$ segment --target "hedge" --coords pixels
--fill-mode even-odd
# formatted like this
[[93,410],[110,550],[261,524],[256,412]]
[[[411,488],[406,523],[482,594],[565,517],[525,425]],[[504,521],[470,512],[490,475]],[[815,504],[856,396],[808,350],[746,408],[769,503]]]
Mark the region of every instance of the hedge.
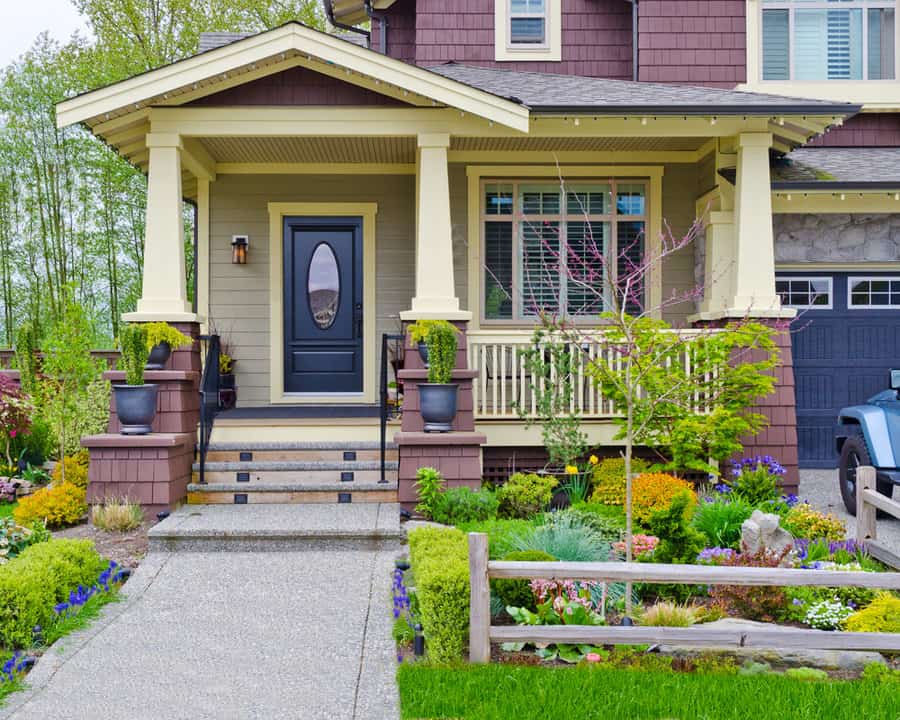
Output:
[[97,553],[91,540],[52,539],[46,542],[31,546],[15,559],[0,567],[0,644],[7,648],[28,647],[32,642],[32,632],[35,625],[45,627],[55,616],[54,605],[69,598],[70,593],[80,585],[86,588],[94,584],[107,564]]
[[410,558],[428,656],[430,660],[441,663],[450,662],[461,658],[467,640],[469,620],[469,591],[468,540],[464,533],[454,528],[423,527],[409,533]]

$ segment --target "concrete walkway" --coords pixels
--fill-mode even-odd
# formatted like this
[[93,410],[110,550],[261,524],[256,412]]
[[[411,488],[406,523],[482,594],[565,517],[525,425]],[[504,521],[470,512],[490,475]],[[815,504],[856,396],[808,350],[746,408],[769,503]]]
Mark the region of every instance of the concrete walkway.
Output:
[[[391,634],[390,590],[391,570],[400,544],[381,531],[377,547],[372,547],[371,532],[390,514],[398,524],[399,510],[396,505],[381,508],[358,505],[324,505],[300,511],[260,506],[210,506],[198,516],[196,507],[182,509],[165,523],[200,525],[208,536],[217,521],[223,530],[238,525],[257,530],[276,514],[283,526],[268,529],[268,549],[188,549],[183,543],[177,552],[153,549],[123,589],[124,601],[107,607],[104,616],[84,632],[64,638],[40,660],[28,678],[31,690],[11,696],[0,717],[41,720],[101,717],[105,720],[358,719],[389,720],[399,715],[395,681],[396,659]],[[280,550],[272,538],[289,536],[289,521],[307,521],[314,516],[325,531],[330,522],[343,536],[337,548],[310,539],[305,549],[296,539]],[[351,546],[354,528],[361,542],[358,548]]]

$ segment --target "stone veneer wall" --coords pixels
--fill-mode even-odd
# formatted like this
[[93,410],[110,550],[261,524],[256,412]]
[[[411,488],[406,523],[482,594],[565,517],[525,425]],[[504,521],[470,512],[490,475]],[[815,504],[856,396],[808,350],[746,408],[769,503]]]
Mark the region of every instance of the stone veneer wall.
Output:
[[900,214],[779,214],[774,216],[775,248],[776,263],[819,262],[896,262],[900,254]]

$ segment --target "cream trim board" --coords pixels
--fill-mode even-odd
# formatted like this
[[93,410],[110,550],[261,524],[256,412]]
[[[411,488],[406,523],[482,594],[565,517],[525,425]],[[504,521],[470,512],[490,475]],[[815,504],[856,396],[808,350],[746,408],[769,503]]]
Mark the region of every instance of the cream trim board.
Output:
[[557,62],[561,61],[562,34],[561,30],[562,0],[545,0],[545,31],[546,43],[538,45],[514,45],[511,41],[511,0],[494,0],[494,41],[496,61],[532,61]]
[[[648,246],[658,250],[661,244],[662,226],[662,180],[665,169],[661,166],[514,166],[505,165],[501,166],[467,166],[467,234],[468,240],[467,285],[467,306],[472,315],[470,330],[477,331],[484,327],[488,329],[524,327],[527,323],[512,321],[495,321],[483,322],[482,315],[481,206],[481,181],[486,178],[512,178],[516,179],[574,177],[602,180],[606,178],[647,178],[649,183],[647,199],[647,234]],[[662,299],[662,268],[658,265],[652,270],[648,290],[648,307],[658,307]]]
[[862,191],[850,190],[837,192],[831,191],[802,191],[790,192],[781,190],[772,193],[772,214],[831,214],[860,213],[887,214],[900,213],[900,182],[898,187],[896,192],[884,191]]
[[197,284],[196,288],[197,296],[197,313],[203,319],[201,323],[201,332],[208,333],[210,325],[209,309],[210,287],[210,181],[204,178],[197,178]]
[[[270,403],[275,404],[339,404],[353,402],[376,403],[376,227],[377,203],[328,203],[270,202],[268,206],[270,227],[269,249],[270,295]],[[361,217],[363,221],[363,392],[350,394],[302,394],[284,392],[284,346],[283,217],[294,215],[312,217]]]
[[261,163],[219,163],[216,167],[218,174],[275,174],[308,175],[416,175],[416,164],[361,163]]
[[785,272],[813,272],[817,273],[828,272],[898,272],[898,263],[873,263],[864,261],[857,263],[780,263],[776,264],[776,273]]

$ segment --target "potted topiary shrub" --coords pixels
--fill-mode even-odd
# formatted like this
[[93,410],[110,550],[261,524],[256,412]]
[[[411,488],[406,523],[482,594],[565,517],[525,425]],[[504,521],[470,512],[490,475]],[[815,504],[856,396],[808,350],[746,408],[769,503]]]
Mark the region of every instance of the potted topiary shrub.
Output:
[[429,360],[428,337],[430,330],[435,327],[451,328],[456,334],[460,331],[450,323],[444,320],[420,320],[408,326],[408,331],[412,342],[417,345],[418,351],[425,367],[429,368]]
[[146,341],[149,354],[145,369],[150,370],[162,370],[174,349],[191,345],[194,342],[192,338],[182,333],[167,323],[163,322],[152,322],[143,324],[146,334]]
[[419,383],[420,409],[424,422],[424,432],[450,432],[457,411],[458,385],[451,382],[457,350],[457,329],[446,321],[432,321],[427,334],[428,353],[430,362],[428,369],[428,383]]
[[124,385],[118,384],[113,386],[115,397],[117,415],[121,425],[121,433],[125,435],[141,435],[150,433],[152,422],[156,413],[158,385],[144,383],[144,372],[148,357],[148,351],[146,326],[140,325],[127,325],[122,329],[119,339],[123,366],[126,376]]

